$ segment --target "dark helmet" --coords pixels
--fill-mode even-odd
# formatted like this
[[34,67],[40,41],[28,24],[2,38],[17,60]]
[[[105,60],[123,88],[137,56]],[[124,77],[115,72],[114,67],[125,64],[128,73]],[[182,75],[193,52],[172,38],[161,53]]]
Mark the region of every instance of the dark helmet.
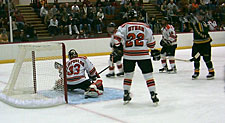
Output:
[[111,21],[108,25],[108,27],[116,27],[116,24],[112,22]]
[[107,27],[107,31],[109,34],[113,34],[116,28],[116,24],[112,22],[110,22]]
[[68,53],[68,58],[70,59],[78,57],[78,54],[75,49],[71,49]]
[[128,17],[130,19],[135,19],[133,18],[137,19],[137,13],[133,8],[130,12],[129,10]]

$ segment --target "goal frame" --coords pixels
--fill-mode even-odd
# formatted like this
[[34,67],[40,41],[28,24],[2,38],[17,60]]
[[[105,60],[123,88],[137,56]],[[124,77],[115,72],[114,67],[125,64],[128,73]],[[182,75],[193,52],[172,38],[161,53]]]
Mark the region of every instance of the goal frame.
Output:
[[[37,74],[36,71],[36,61],[43,60],[37,56],[37,59],[35,53],[39,51],[43,52],[44,50],[48,51],[52,51],[54,52],[55,47],[56,49],[57,50],[61,52],[59,56],[55,56],[53,55],[51,60],[57,59],[61,59],[63,66],[62,70],[63,74],[62,78],[61,78],[63,82],[63,90],[62,94],[64,94],[64,102],[62,97],[61,96],[62,101],[59,101],[67,104],[68,103],[67,86],[66,67],[66,48],[64,43],[45,43],[47,42],[38,44],[37,43],[27,44],[18,45],[19,50],[21,50],[18,55],[17,57],[11,73],[9,81],[6,89],[3,90],[1,94],[0,92],[0,100],[10,105],[20,108],[41,108],[54,106],[59,104],[60,103],[56,101],[57,104],[51,103],[50,101],[46,101],[50,104],[44,105],[40,104],[40,106],[31,106],[21,105],[22,104],[15,102],[14,104],[13,100],[15,99],[7,96],[14,95],[13,93],[18,93],[12,91],[15,85],[19,75],[19,72],[23,63],[27,60],[31,63],[31,74],[32,80],[30,84],[33,84],[32,88],[34,89],[30,88],[33,93],[34,94],[38,94],[37,91],[37,87],[38,81],[36,81]],[[28,59],[26,59],[25,56],[26,53],[28,53],[32,56]],[[42,100],[37,100],[37,102],[44,101]],[[33,105],[29,101],[28,105],[30,104]],[[47,48],[53,48],[49,50]],[[26,88],[25,91],[26,93]],[[35,105],[36,105],[36,103],[34,104]]]

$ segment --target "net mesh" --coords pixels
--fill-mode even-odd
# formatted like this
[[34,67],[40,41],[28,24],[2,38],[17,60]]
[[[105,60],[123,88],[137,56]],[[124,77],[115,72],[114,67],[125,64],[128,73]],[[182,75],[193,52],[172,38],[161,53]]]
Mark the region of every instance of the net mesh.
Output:
[[[41,45],[40,44],[36,45],[22,45],[18,46],[19,50],[16,61],[13,68],[8,84],[0,95],[0,99],[9,104],[17,107],[26,108],[36,108],[47,107],[61,104],[65,102],[64,89],[54,89],[55,83],[59,80],[63,81],[62,76],[63,75],[59,76],[59,70],[54,68],[54,62],[63,63],[62,44],[45,44]],[[64,87],[62,81],[60,87]],[[32,58],[35,59],[32,62]],[[34,66],[35,63],[35,68]]]

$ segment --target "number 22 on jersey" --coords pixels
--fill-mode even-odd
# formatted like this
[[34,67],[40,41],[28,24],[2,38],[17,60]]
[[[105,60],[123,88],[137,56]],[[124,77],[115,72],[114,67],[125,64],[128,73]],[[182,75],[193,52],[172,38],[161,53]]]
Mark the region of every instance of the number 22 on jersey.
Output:
[[128,41],[127,39],[125,46],[128,47],[134,47],[132,46],[137,47],[135,46],[139,47],[137,46],[143,46],[143,41],[142,41],[144,38],[144,34],[142,33],[138,33],[137,35],[134,33],[129,33],[127,36]]

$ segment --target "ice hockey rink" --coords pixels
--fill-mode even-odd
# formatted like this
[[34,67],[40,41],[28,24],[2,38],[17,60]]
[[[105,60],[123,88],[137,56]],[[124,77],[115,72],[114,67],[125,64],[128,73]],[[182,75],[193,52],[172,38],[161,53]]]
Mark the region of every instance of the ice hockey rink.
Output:
[[[130,103],[124,106],[122,99],[108,101],[104,101],[82,104],[73,105],[71,104],[65,104],[49,108],[33,109],[25,109],[15,108],[0,101],[0,122],[3,123],[88,123],[145,123],[149,122],[154,123],[225,123],[225,84],[224,80],[225,64],[225,47],[212,47],[212,59],[214,66],[216,75],[214,80],[206,80],[206,76],[208,72],[205,63],[201,59],[201,69],[199,79],[195,80],[190,79],[193,72],[193,63],[177,61],[177,74],[158,73],[158,69],[162,67],[160,61],[153,61],[154,73],[153,73],[156,83],[157,92],[160,101],[158,106],[154,106],[152,102],[144,79],[139,68],[136,65],[136,67],[131,90],[132,95],[132,99]],[[108,72],[107,70],[100,75],[102,77],[105,87],[122,89],[123,81],[123,77],[107,78],[105,76]],[[7,83],[13,64],[0,64],[0,91],[4,88]],[[108,60],[109,56],[97,56],[93,57],[88,57],[95,66],[98,71],[100,71],[108,65]],[[176,58],[185,59],[189,59],[191,56],[191,49],[176,50]]]

